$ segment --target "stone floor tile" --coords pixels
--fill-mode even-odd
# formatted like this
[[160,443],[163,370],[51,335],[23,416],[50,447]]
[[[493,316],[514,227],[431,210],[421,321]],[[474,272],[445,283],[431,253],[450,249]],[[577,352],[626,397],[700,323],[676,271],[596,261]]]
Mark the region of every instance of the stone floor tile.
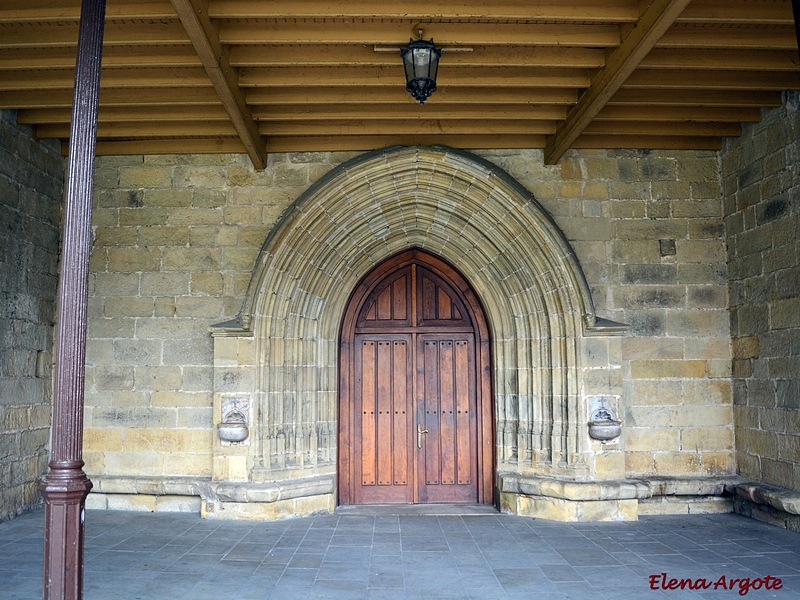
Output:
[[400,590],[404,589],[404,578],[402,572],[384,572],[380,570],[372,569],[368,581],[368,589],[385,589]]
[[[785,588],[770,593],[751,591],[752,597],[800,598],[800,536],[734,515],[647,517],[632,523],[558,523],[505,515],[438,516],[392,515],[332,515],[263,523],[200,520],[197,516],[91,511],[87,513],[85,600],[169,600],[219,598],[222,590],[238,600],[343,598],[357,599],[520,598],[540,600],[571,598],[602,600],[678,598],[731,598],[733,591],[649,590],[649,576],[663,572],[674,578],[697,578],[782,576]],[[34,513],[0,525],[0,599],[41,598],[42,513]]]
[[580,572],[571,566],[549,565],[541,565],[539,568],[546,578],[552,582],[558,583],[565,582],[583,582],[587,580]]

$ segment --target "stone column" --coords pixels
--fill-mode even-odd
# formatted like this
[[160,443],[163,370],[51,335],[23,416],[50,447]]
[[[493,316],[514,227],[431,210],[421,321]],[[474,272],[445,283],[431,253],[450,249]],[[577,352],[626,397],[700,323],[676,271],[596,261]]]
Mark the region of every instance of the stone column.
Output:
[[82,0],[65,200],[64,226],[59,283],[55,357],[53,416],[49,470],[40,487],[45,500],[45,540],[43,595],[45,599],[77,599],[82,597],[83,565],[84,501],[92,485],[83,471],[82,450],[83,410],[89,258],[91,247],[91,217],[94,161],[96,141],[100,70],[104,24],[105,0]]

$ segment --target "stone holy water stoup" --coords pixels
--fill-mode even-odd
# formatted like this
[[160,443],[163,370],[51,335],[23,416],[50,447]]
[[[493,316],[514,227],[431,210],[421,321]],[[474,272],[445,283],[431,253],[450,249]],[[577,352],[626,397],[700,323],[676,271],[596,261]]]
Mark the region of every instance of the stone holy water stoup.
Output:
[[608,441],[619,437],[621,430],[621,421],[615,420],[609,410],[605,408],[600,408],[594,412],[588,424],[590,436],[594,439],[602,441]]
[[249,428],[247,422],[247,417],[244,410],[238,406],[237,401],[231,401],[227,410],[223,410],[223,415],[222,422],[217,425],[219,439],[223,441],[233,443],[237,443],[245,441],[249,435]]

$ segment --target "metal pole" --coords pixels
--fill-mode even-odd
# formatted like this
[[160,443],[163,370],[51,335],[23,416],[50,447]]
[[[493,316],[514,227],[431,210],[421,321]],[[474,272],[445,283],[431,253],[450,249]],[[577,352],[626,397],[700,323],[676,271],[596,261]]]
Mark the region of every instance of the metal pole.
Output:
[[53,416],[49,470],[39,487],[45,501],[45,537],[43,579],[43,595],[45,599],[77,600],[82,598],[83,576],[84,511],[85,499],[92,485],[83,470],[82,445],[89,256],[91,248],[91,215],[100,72],[105,9],[105,0],[82,0],[64,206],[64,222],[59,283],[55,354]]

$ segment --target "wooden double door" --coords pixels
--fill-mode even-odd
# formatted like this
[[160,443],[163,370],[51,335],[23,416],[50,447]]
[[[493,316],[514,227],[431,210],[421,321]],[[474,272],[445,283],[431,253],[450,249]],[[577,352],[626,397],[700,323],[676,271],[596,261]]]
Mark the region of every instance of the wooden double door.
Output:
[[352,297],[344,323],[341,346],[339,494],[341,504],[440,503],[492,503],[492,428],[487,333],[481,308],[466,282],[449,265],[416,249],[389,260],[364,280]]

